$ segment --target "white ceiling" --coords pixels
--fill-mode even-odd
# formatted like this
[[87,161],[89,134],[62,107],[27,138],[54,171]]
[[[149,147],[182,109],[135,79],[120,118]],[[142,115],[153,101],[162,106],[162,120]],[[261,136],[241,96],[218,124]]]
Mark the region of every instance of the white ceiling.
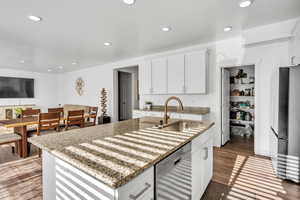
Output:
[[[55,72],[59,72],[58,66],[64,66],[63,71],[70,71],[92,66],[166,50],[182,47],[197,43],[212,41],[234,36],[244,29],[285,20],[300,16],[300,0],[256,0],[250,8],[240,8],[238,4],[239,0],[136,0],[136,4],[132,6],[124,5],[121,0],[2,0],[0,10],[0,68],[11,68],[43,72],[47,72],[47,68],[53,68]],[[41,16],[43,20],[37,23],[28,20],[27,15],[34,15]],[[164,26],[171,26],[173,31],[165,33],[160,30]],[[223,32],[224,26],[233,26],[233,31],[228,33]],[[114,45],[110,47],[104,46],[103,42],[110,42]],[[71,65],[73,61],[77,61],[78,65]],[[20,60],[25,60],[24,64],[20,64]]]

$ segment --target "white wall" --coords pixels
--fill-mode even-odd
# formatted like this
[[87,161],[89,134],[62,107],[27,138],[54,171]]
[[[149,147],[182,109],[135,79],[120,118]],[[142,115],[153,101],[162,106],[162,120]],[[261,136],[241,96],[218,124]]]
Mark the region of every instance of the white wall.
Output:
[[[102,88],[106,88],[108,93],[108,114],[112,114],[112,108],[113,98],[112,100],[113,92],[113,80],[114,80],[112,67],[95,67],[84,70],[78,71],[65,73],[58,76],[59,83],[60,87],[59,98],[59,103],[64,104],[77,104],[95,106],[100,106],[100,102],[101,90]],[[78,95],[75,89],[75,82],[78,77],[80,77],[85,81],[84,92],[82,96]]]
[[[211,119],[216,122],[216,126],[215,145],[220,144],[220,98],[220,82],[221,67],[232,66],[247,64],[256,64],[256,124],[255,153],[269,156],[269,141],[268,137],[271,117],[270,104],[271,74],[280,66],[285,66],[289,64],[289,41],[281,37],[277,38],[274,32],[274,37],[270,36],[273,40],[266,42],[260,40],[251,40],[256,42],[252,44],[248,42],[246,47],[244,44],[247,39],[245,35],[230,39],[207,44],[202,44],[175,50],[122,61],[114,63],[108,64],[74,72],[66,73],[59,76],[60,94],[60,103],[74,103],[92,105],[99,105],[99,97],[100,89],[104,87],[108,89],[109,93],[109,98],[108,109],[111,116],[115,114],[113,106],[116,100],[113,95],[114,81],[114,69],[129,66],[133,66],[138,65],[146,59],[154,58],[184,52],[188,52],[208,48],[210,53],[208,93],[205,95],[183,95],[179,96],[183,101],[184,105],[189,106],[203,106],[211,108]],[[149,100],[156,104],[163,104],[168,95],[146,95],[141,96],[140,105],[142,106],[144,102]],[[76,94],[75,87],[75,79],[81,76],[86,82],[86,87],[84,95],[80,97]]]
[[40,73],[35,72],[23,71],[19,70],[3,69],[4,68],[0,69],[0,76],[16,77],[27,78],[33,78],[35,81],[35,98],[31,99],[22,98],[21,100],[20,98],[14,99],[0,99],[0,105],[11,105],[30,104],[34,104],[40,107],[44,110],[45,112],[48,107],[54,107],[58,106],[58,86],[57,75]]

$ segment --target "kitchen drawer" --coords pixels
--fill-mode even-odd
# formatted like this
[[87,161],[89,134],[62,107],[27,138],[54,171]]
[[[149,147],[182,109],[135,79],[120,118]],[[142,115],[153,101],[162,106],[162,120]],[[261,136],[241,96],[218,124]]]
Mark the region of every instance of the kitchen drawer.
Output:
[[151,167],[141,174],[117,190],[118,196],[117,200],[149,200],[154,197],[154,169],[155,168]]
[[207,130],[203,133],[201,134],[193,140],[192,141],[192,152],[195,152],[196,151],[212,137],[211,134],[210,130],[211,129]]

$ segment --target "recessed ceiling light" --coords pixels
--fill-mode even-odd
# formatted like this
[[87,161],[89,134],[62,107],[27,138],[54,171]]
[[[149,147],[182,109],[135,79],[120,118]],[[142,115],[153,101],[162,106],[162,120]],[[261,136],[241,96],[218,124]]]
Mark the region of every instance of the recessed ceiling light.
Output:
[[23,60],[18,61],[22,64],[24,64],[26,62]]
[[42,18],[37,16],[31,15],[27,17],[31,20],[31,21],[38,22],[42,20]]
[[241,8],[242,6],[242,8],[249,7],[253,2],[253,0],[241,0],[239,4]]
[[51,69],[46,70],[49,72],[50,72],[53,70]]
[[134,4],[135,2],[135,0],[123,0],[124,3],[130,5]]
[[74,61],[73,63],[72,61],[72,65],[77,65],[77,62]]
[[105,42],[104,45],[106,46],[110,46],[113,45],[109,42]]
[[63,66],[58,66],[58,69],[63,69]]
[[225,32],[228,32],[232,30],[232,27],[230,26],[226,27],[224,29]]
[[162,27],[162,29],[161,30],[165,32],[167,32],[171,31],[171,27]]

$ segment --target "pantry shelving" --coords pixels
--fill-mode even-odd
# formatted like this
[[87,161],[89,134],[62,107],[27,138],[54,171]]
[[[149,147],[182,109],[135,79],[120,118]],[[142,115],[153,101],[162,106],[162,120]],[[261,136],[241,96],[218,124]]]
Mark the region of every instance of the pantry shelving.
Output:
[[231,134],[238,135],[253,135],[254,131],[255,119],[255,79],[254,66],[244,66],[246,67],[240,66],[242,67],[235,67],[230,69],[230,126]]

